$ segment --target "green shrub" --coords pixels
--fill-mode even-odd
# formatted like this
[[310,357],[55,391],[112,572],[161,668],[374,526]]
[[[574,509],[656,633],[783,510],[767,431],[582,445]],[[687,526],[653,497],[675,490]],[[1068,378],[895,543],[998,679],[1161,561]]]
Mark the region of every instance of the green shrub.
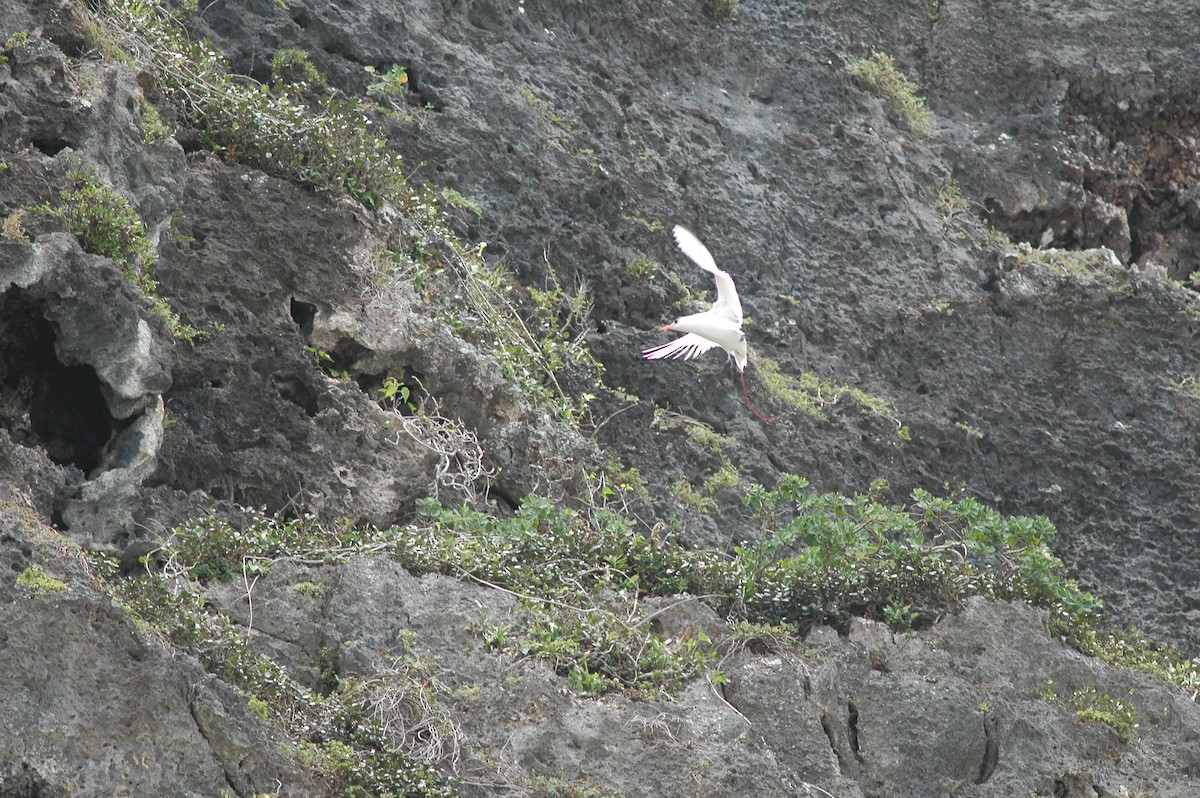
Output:
[[[235,523],[213,518],[197,519],[179,528],[163,550],[164,579],[121,580],[113,589],[136,618],[269,704],[275,714],[312,716],[317,699],[300,689],[271,660],[251,653],[230,622],[210,609],[196,593],[178,592],[178,574],[193,580],[261,576],[278,557],[335,563],[361,552],[391,556],[412,573],[437,572],[512,592],[521,602],[510,620],[483,619],[480,630],[488,646],[545,659],[578,691],[625,689],[644,695],[671,692],[711,668],[722,647],[784,648],[815,624],[830,624],[845,632],[854,616],[883,621],[897,631],[922,629],[972,596],[1021,601],[1049,610],[1050,630],[1081,650],[1121,667],[1143,668],[1189,690],[1200,684],[1200,663],[1135,636],[1100,633],[1100,602],[1065,576],[1062,564],[1047,548],[1056,531],[1045,518],[1007,517],[971,498],[944,498],[916,489],[909,504],[889,507],[870,494],[811,493],[804,479],[788,474],[773,488],[745,486],[743,501],[762,527],[760,542],[738,545],[731,555],[684,545],[661,531],[644,531],[627,516],[593,508],[586,514],[554,506],[537,496],[527,497],[515,514],[507,518],[422,500],[417,523],[401,527],[322,526],[310,518],[285,520],[250,511]],[[729,640],[712,641],[702,634],[674,642],[654,633],[645,619],[644,597],[698,596],[733,624]],[[1121,732],[1123,707],[1096,700],[1089,708]],[[336,696],[343,689],[336,679],[327,692]]]
[[[410,219],[404,236],[412,242],[408,250],[389,254],[411,266],[413,280],[424,299],[442,311],[445,321],[463,336],[489,346],[511,382],[535,405],[548,405],[564,420],[576,423],[594,396],[588,389],[568,391],[560,379],[564,373],[586,375],[595,391],[603,371],[586,346],[584,319],[575,312],[582,294],[556,293],[553,303],[517,305],[522,289],[502,270],[483,260],[484,243],[468,249],[453,233],[441,208],[444,203],[474,212],[471,202],[454,193],[408,183],[401,157],[377,131],[380,114],[396,109],[395,94],[408,83],[403,67],[394,66],[369,87],[368,93],[390,104],[384,110],[372,100],[292,91],[287,80],[297,76],[306,85],[313,77],[307,57],[300,51],[278,51],[273,85],[250,84],[231,73],[225,61],[207,42],[193,40],[165,4],[157,0],[99,0],[96,13],[84,16],[90,37],[108,56],[134,62],[151,80],[179,126],[192,128],[205,145],[229,158],[287,180],[355,199],[385,222],[399,212]],[[556,127],[567,124],[548,104],[529,94],[531,105]]]
[[884,99],[909,129],[920,138],[932,138],[935,133],[932,113],[926,108],[924,98],[918,94],[918,87],[899,70],[892,56],[874,50],[868,58],[846,58],[845,69],[860,86]]
[[157,292],[158,283],[154,276],[157,253],[141,218],[129,200],[82,167],[76,167],[68,177],[69,185],[60,191],[60,202],[47,203],[31,208],[36,212],[61,221],[78,240],[85,251],[109,258],[120,268],[127,279],[134,283],[149,302],[154,312],[174,336],[191,342],[201,334],[196,329],[181,322],[170,306]]
[[1133,731],[1137,726],[1137,719],[1135,711],[1129,703],[1100,692],[1093,686],[1076,691],[1073,695],[1073,702],[1078,717],[1083,721],[1100,721],[1111,727],[1117,734],[1121,742],[1128,743],[1132,738]]

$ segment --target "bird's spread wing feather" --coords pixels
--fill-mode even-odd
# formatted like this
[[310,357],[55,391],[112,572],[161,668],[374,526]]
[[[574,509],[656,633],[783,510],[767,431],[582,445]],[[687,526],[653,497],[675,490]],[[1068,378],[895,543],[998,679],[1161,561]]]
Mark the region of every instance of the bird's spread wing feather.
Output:
[[691,359],[717,346],[716,343],[693,333],[689,333],[669,343],[648,349],[643,351],[643,358],[648,359],[659,359],[674,358]]
[[677,225],[672,229],[676,242],[682,252],[698,266],[714,275],[717,291],[717,299],[712,309],[732,319],[739,325],[742,321],[742,310],[740,301],[734,282],[728,273],[718,268],[709,250],[697,237],[685,228]]

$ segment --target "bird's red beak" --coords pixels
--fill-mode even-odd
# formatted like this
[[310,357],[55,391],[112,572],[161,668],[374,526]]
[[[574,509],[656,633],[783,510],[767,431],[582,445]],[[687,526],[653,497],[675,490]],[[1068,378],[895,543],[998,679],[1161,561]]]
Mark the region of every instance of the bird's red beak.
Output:
[[659,329],[660,332],[666,332],[672,330],[675,324],[671,323],[661,326]]

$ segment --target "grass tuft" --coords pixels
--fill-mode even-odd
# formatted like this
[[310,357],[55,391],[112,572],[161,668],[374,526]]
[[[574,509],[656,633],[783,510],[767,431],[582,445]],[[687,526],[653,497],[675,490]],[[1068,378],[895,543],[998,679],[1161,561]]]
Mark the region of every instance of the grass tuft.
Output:
[[932,138],[936,133],[933,122],[933,114],[926,108],[924,98],[918,94],[918,87],[897,68],[892,56],[874,50],[867,58],[846,58],[845,69],[862,88],[884,99],[912,133],[921,138]]

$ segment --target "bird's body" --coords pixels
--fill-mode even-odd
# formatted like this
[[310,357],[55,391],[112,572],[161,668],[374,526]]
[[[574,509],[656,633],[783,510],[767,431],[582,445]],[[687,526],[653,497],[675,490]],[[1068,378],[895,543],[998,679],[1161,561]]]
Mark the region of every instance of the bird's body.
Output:
[[676,331],[686,333],[681,337],[666,344],[642,351],[645,359],[683,358],[690,359],[718,346],[726,350],[735,363],[740,373],[745,369],[748,356],[748,348],[742,328],[743,314],[736,288],[730,275],[717,267],[711,253],[698,238],[681,226],[676,226],[673,231],[675,240],[681,251],[697,265],[714,275],[717,291],[717,299],[709,310],[679,318],[675,322],[662,326],[659,331]]

